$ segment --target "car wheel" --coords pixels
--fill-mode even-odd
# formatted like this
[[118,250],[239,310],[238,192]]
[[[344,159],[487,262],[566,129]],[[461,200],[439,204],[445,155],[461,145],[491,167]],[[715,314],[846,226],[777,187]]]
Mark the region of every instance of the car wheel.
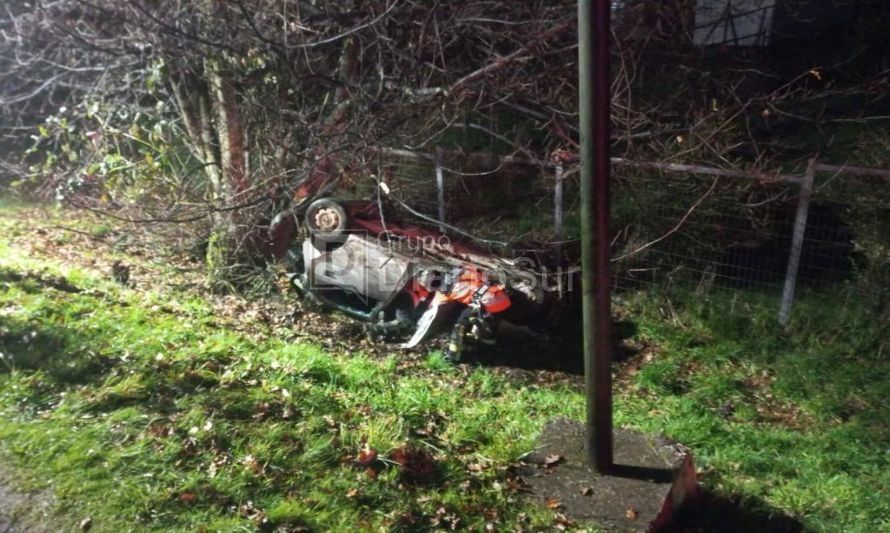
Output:
[[334,239],[343,235],[346,229],[348,221],[348,217],[346,211],[337,201],[329,198],[323,198],[312,202],[307,209],[305,216],[305,222],[307,227],[313,235],[318,238],[327,238]]

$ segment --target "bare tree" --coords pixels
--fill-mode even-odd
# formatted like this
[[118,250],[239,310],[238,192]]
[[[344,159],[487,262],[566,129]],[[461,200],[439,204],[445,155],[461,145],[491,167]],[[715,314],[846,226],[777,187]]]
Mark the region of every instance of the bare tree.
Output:
[[[0,105],[4,110],[6,135],[20,141],[22,129],[44,124],[46,116],[57,117],[18,170],[39,177],[46,191],[64,190],[73,202],[137,221],[200,222],[210,241],[211,265],[227,265],[262,240],[256,229],[276,209],[288,205],[290,192],[307,180],[346,188],[370,180],[381,145],[425,150],[463,130],[485,135],[500,152],[515,153],[532,160],[547,160],[554,152],[574,150],[577,140],[576,28],[574,0],[486,1],[342,0],[317,3],[293,0],[133,0],[43,0],[8,4],[0,22]],[[771,72],[763,52],[693,47],[695,2],[638,0],[615,3],[614,147],[624,158],[683,163],[709,162],[727,168],[763,168],[788,154],[765,134],[778,119],[814,120],[795,110],[799,103],[838,89],[825,82],[825,68],[809,68],[788,79]],[[71,153],[48,164],[39,155]]]

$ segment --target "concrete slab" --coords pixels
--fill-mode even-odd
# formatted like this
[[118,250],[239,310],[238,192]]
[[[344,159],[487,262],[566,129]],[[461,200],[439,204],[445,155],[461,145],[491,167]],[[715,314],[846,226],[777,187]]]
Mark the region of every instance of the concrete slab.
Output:
[[615,470],[609,475],[598,475],[587,463],[584,448],[585,426],[579,422],[566,419],[556,419],[545,424],[535,452],[526,458],[522,475],[528,483],[535,498],[551,508],[558,508],[567,517],[581,524],[590,523],[611,531],[655,531],[667,525],[675,511],[698,495],[698,484],[691,454],[683,447],[659,437],[620,428],[614,431]]

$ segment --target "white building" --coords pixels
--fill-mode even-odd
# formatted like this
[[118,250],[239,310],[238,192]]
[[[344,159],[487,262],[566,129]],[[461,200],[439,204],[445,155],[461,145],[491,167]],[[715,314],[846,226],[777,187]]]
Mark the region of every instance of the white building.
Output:
[[693,35],[693,44],[701,46],[726,44],[732,46],[765,46],[769,44],[774,18],[776,0],[696,0],[695,25]]
[[769,44],[776,4],[776,0],[697,0],[695,12],[695,28],[692,38],[693,43],[698,46],[725,44],[732,46],[765,46]]

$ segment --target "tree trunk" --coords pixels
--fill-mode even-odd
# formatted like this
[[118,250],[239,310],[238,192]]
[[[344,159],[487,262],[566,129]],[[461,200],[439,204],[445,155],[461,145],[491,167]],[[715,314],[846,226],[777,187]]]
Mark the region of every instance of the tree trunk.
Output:
[[223,180],[226,195],[230,201],[235,199],[247,189],[245,134],[236,92],[229,78],[216,61],[208,61],[208,75],[215,98],[215,103]]
[[[227,74],[218,61],[213,59],[205,61],[205,72],[211,88],[214,100],[212,110],[215,114],[216,131],[220,153],[221,178],[214,188],[214,198],[217,209],[244,201],[243,195],[247,190],[247,175],[245,134],[236,91]],[[217,288],[228,285],[229,275],[236,261],[237,247],[239,240],[237,210],[215,212],[213,216],[213,227],[208,243],[206,261],[211,284]],[[206,113],[211,114],[210,106],[207,106]]]
[[216,194],[221,188],[220,164],[218,149],[214,140],[215,134],[207,84],[192,73],[184,73],[177,79],[171,80],[172,89],[188,136],[188,145],[196,159],[203,165],[203,171],[208,179],[212,200],[217,201]]

